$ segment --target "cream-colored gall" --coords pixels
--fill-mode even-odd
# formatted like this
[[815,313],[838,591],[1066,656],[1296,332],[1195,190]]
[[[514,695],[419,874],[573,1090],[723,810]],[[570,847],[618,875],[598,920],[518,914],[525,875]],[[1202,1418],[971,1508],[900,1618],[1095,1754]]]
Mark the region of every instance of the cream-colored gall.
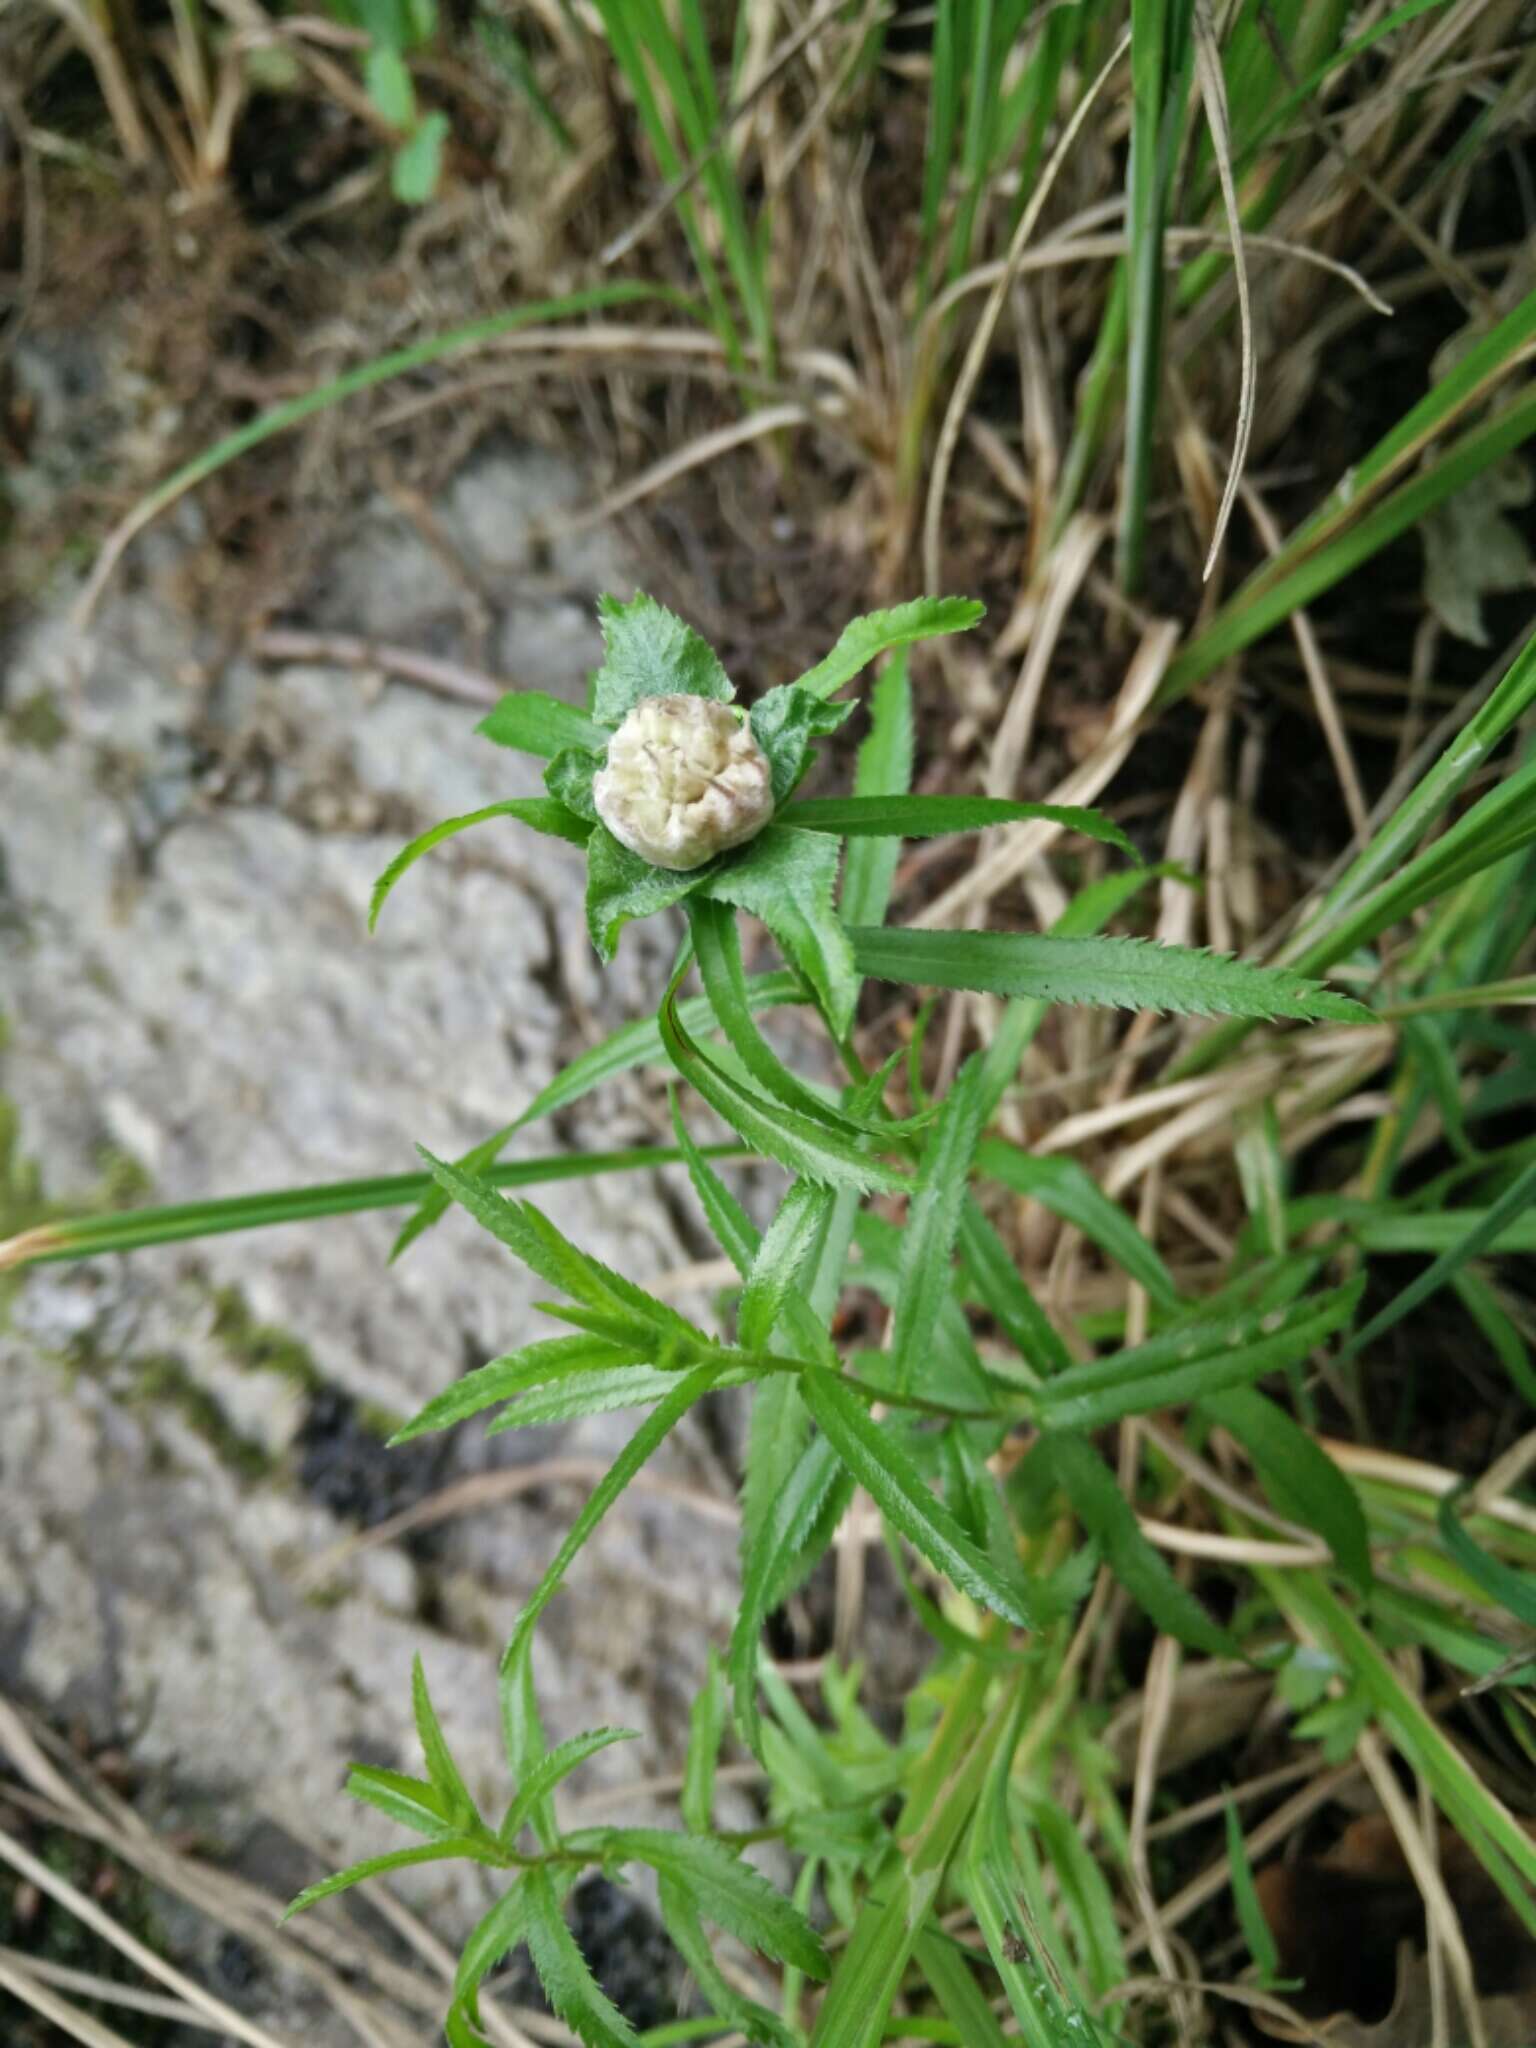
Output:
[[773,814],[770,765],[746,721],[720,701],[682,693],[643,698],[628,712],[609,745],[606,764],[594,777],[592,791],[599,818],[616,839],[651,865],[686,872],[757,835]]

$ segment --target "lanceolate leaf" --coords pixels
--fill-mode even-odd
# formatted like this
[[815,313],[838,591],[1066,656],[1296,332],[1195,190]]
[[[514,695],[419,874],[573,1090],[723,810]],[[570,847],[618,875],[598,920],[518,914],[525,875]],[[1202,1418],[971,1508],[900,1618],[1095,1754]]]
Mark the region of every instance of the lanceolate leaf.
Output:
[[658,1888],[663,1921],[687,1967],[719,2019],[742,2034],[748,2042],[774,2048],[798,2048],[798,2036],[774,2014],[748,1998],[724,1976],[709,1944],[695,1896],[676,1878],[662,1876]]
[[598,611],[605,647],[605,661],[595,676],[592,713],[601,724],[617,726],[638,701],[646,697],[677,693],[730,702],[734,690],[714,651],[698,634],[656,601],[640,593],[628,604],[606,596],[599,600]]
[[679,1803],[684,1825],[694,1834],[709,1834],[713,1824],[713,1807],[716,1770],[726,1724],[727,1696],[724,1670],[713,1646],[708,1651],[706,1677],[690,1709],[690,1736],[684,1771],[684,1781]]
[[617,1743],[637,1739],[637,1732],[629,1729],[601,1728],[569,1739],[545,1755],[519,1786],[502,1823],[500,1838],[506,1845],[511,1846],[540,1803],[570,1774],[592,1756]]
[[925,838],[1032,820],[1044,820],[1118,848],[1139,860],[1135,847],[1118,825],[1098,810],[970,796],[853,796],[801,800],[788,805],[782,814],[783,824],[841,835]]
[[[798,1425],[798,1452],[775,1461],[782,1476],[773,1492],[762,1494],[761,1536],[744,1551],[740,1603],[727,1657],[737,1723],[752,1749],[760,1749],[757,1695],[758,1649],[762,1628],[778,1597],[786,1567],[802,1552],[839,1477],[839,1459],[829,1440],[822,1436],[804,1444],[803,1408],[795,1382],[774,1380],[759,1390],[758,1403],[782,1390],[794,1396],[795,1410],[787,1420]],[[759,1423],[754,1411],[754,1432]]]
[[[633,1366],[622,1370],[590,1372],[565,1384],[534,1389],[512,1404],[487,1427],[487,1436],[519,1428],[539,1427],[650,1404],[670,1394],[678,1386],[678,1372]],[[716,1385],[740,1385],[750,1376],[743,1371],[722,1370]]]
[[375,1876],[426,1863],[448,1860],[467,1859],[499,1867],[503,1860],[487,1837],[464,1835],[451,1837],[390,1852],[362,1861],[335,1875],[305,1889],[289,1905],[282,1916],[285,1921],[324,1899]]
[[906,1188],[905,1178],[820,1123],[754,1094],[716,1066],[689,1037],[677,1013],[674,982],[662,1003],[659,1020],[663,1041],[679,1073],[695,1087],[700,1095],[757,1150],[807,1178],[830,1185],[867,1190],[876,1186],[893,1192]]
[[1474,1541],[1461,1522],[1458,1509],[1466,1488],[1459,1488],[1441,1498],[1437,1512],[1440,1535],[1450,1555],[1490,1597],[1526,1626],[1536,1628],[1536,1574],[1511,1568]]
[[1074,1365],[1043,1384],[1031,1398],[1042,1426],[1074,1430],[1096,1429],[1122,1417],[1215,1395],[1305,1358],[1319,1343],[1349,1323],[1364,1285],[1358,1281],[1322,1296],[1304,1299],[1286,1309],[1215,1316],[1183,1325],[1111,1357]]
[[352,1796],[373,1807],[401,1825],[434,1839],[450,1833],[463,1824],[452,1817],[448,1797],[436,1786],[408,1775],[375,1767],[354,1765],[350,1770],[345,1790]]
[[976,1171],[1017,1193],[1034,1199],[1095,1242],[1128,1276],[1140,1283],[1160,1306],[1173,1307],[1180,1300],[1172,1278],[1157,1252],[1128,1215],[1102,1191],[1077,1161],[1054,1156],[1036,1157],[1001,1139],[987,1139],[977,1148]]
[[1286,969],[1262,968],[1220,955],[1130,938],[1071,938],[1048,935],[857,928],[849,933],[858,970],[884,980],[1046,1000],[1207,1016],[1320,1019],[1359,1023],[1372,1021],[1365,1006]]
[[704,1915],[754,1949],[797,1968],[818,1980],[827,1977],[829,1965],[822,1943],[802,1914],[750,1865],[715,1838],[656,1829],[610,1830],[604,1853],[614,1860],[639,1861],[676,1881],[692,1895]]
[[638,2036],[599,1987],[566,1924],[551,1878],[545,1868],[534,1868],[522,1882],[528,1897],[526,1936],[531,1958],[551,2007],[589,2048],[638,2048]]
[[816,991],[834,1033],[840,1037],[849,1029],[858,986],[848,940],[834,908],[839,853],[837,841],[824,834],[799,831],[773,823],[737,855],[712,871],[704,890],[714,901],[731,904],[758,917],[772,932],[789,960]]
[[746,1281],[738,1317],[738,1338],[744,1350],[759,1351],[768,1348],[773,1333],[824,1230],[835,1195],[830,1187],[800,1178],[791,1186],[760,1242]]
[[919,1384],[943,1305],[953,1292],[953,1249],[975,1149],[981,1133],[984,1109],[981,1098],[982,1058],[978,1053],[963,1066],[927,1138],[918,1181],[901,1241],[900,1285],[895,1306],[891,1348],[897,1387],[905,1391]]
[[421,1658],[418,1654],[413,1661],[412,1683],[414,1718],[430,1780],[443,1797],[452,1816],[461,1824],[474,1822],[477,1818],[475,1806],[452,1757],[432,1703]]
[[[905,650],[898,650],[879,678],[870,698],[870,729],[858,753],[854,784],[856,798],[895,797],[903,794],[910,788],[913,760],[913,719]],[[859,839],[846,849],[840,909],[845,925],[879,926],[884,924],[900,850],[898,842]]]
[[506,694],[476,727],[476,732],[498,744],[550,760],[567,748],[578,748],[598,754],[606,748],[611,733],[571,705],[542,692],[513,692]]
[[857,1395],[836,1374],[812,1367],[801,1376],[802,1394],[817,1423],[831,1440],[840,1458],[893,1524],[938,1569],[971,1598],[1020,1628],[1037,1629],[1049,1618],[1037,1589],[1025,1584],[1022,1573],[1005,1581],[990,1560],[967,1538],[951,1511],[925,1484],[909,1456],[890,1431],[874,1421]]
[[1035,1374],[1045,1376],[1066,1370],[1073,1363],[1063,1341],[1028,1289],[1010,1253],[973,1197],[968,1196],[962,1210],[959,1239],[961,1253],[980,1300]]
[[389,1439],[391,1447],[449,1426],[551,1380],[620,1365],[641,1362],[647,1354],[644,1347],[627,1352],[603,1339],[581,1335],[543,1340],[506,1355],[468,1373],[427,1404]]
[[1235,1388],[1202,1398],[1201,1407],[1243,1444],[1276,1508],[1319,1534],[1328,1544],[1343,1571],[1368,1595],[1373,1582],[1368,1525],[1361,1502],[1350,1481],[1310,1434],[1300,1428],[1280,1406],[1253,1388]]
[[1042,1455],[1086,1529],[1099,1543],[1105,1560],[1119,1582],[1160,1629],[1192,1647],[1218,1657],[1238,1654],[1231,1636],[1213,1621],[1199,1601],[1180,1584],[1145,1536],[1114,1475],[1084,1435],[1053,1430],[1040,1438],[1034,1457]]
[[552,798],[502,800],[473,812],[446,819],[418,835],[389,863],[376,882],[369,901],[368,930],[374,930],[384,903],[398,881],[422,856],[444,841],[473,826],[498,817],[510,817],[546,835],[558,837],[578,846],[586,846],[590,826],[562,803]]
[[[481,1142],[457,1162],[460,1168],[480,1175],[490,1170],[517,1131],[579,1100],[607,1080],[648,1063],[662,1064],[666,1058],[657,1018],[651,1016],[623,1026],[587,1052],[577,1056],[537,1094],[520,1116]],[[748,1000],[754,1010],[803,1002],[805,998],[797,977],[784,971],[747,978]],[[440,1187],[433,1187],[400,1233],[391,1251],[392,1261],[445,1214],[452,1198]],[[685,1030],[709,1030],[714,1017],[706,997],[689,998],[677,1007]]]
[[484,1977],[511,1951],[520,1945],[526,1936],[529,1905],[526,1887],[520,1882],[515,1884],[494,1904],[472,1932],[463,1949],[454,1979],[454,2000],[466,2006],[471,2016],[478,2019],[477,1994]]
[[964,631],[978,622],[986,609],[978,601],[955,598],[924,598],[855,619],[843,631],[830,653],[817,666],[798,679],[799,687],[827,698],[883,653],[928,638]]

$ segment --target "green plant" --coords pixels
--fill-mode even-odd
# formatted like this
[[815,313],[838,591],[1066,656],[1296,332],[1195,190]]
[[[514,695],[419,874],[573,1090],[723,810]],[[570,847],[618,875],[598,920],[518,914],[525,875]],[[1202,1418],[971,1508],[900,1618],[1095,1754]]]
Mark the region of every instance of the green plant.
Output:
[[399,136],[391,155],[391,189],[402,203],[419,206],[433,197],[438,187],[449,124],[445,113],[420,109],[408,60],[411,54],[429,44],[437,32],[437,0],[326,0],[327,10],[339,21],[367,36],[362,75],[369,100],[384,123]]
[[[1207,1654],[1270,1660],[1277,1652],[1274,1609],[1225,1624],[1167,1568],[1092,1435],[1172,1404],[1190,1404],[1242,1443],[1274,1505],[1319,1532],[1332,1556],[1335,1587],[1318,1593],[1342,1616],[1372,1591],[1371,1532],[1350,1482],[1259,1383],[1339,1341],[1354,1320],[1361,1283],[1321,1287],[1318,1257],[1270,1250],[1247,1261],[1213,1300],[1187,1302],[1131,1222],[1087,1181],[986,1135],[1010,1070],[978,1052],[941,1098],[892,1107],[901,1058],[866,1072],[850,1034],[861,974],[1003,993],[1028,1021],[1050,1000],[1117,1003],[1199,1014],[1372,1022],[1358,1001],[1286,972],[1093,933],[1138,879],[1088,892],[1057,936],[882,931],[893,840],[1028,813],[1128,849],[1107,818],[902,794],[910,741],[905,645],[973,624],[976,606],[923,600],[854,622],[819,666],[753,705],[748,726],[771,767],[775,813],[752,839],[682,873],[653,867],[618,844],[597,816],[591,788],[612,734],[642,700],[673,694],[730,704],[731,685],[708,647],[657,604],[603,602],[606,654],[583,713],[531,692],[505,697],[480,730],[545,759],[549,798],[511,801],[422,835],[380,880],[373,915],[413,861],[449,832],[502,816],[586,846],[589,932],[606,957],[628,921],[680,904],[689,928],[654,1026],[676,1075],[790,1183],[766,1229],[752,1224],[673,1104],[678,1142],[708,1224],[741,1274],[733,1337],[717,1337],[587,1256],[529,1202],[501,1195],[476,1163],[428,1162],[438,1186],[560,1295],[545,1310],[572,1333],[525,1342],[448,1388],[400,1433],[402,1440],[497,1407],[496,1429],[638,1406],[648,1415],[587,1503],[520,1619],[501,1666],[512,1802],[494,1825],[468,1799],[417,1669],[416,1709],[427,1777],[357,1769],[349,1789],[425,1839],[312,1886],[295,1911],[377,1872],[461,1856],[508,1872],[507,1890],[465,1947],[448,2024],[450,2043],[476,2041],[479,1987],[506,1952],[525,1941],[555,2010],[589,2042],[609,2048],[635,2037],[595,1985],[565,1926],[559,1903],[584,1869],[652,1868],[669,1929],[720,2023],[766,2041],[803,2039],[802,1982],[830,1977],[812,2039],[839,2048],[874,2040],[913,1968],[960,2039],[1002,2038],[975,1970],[997,1975],[1027,2040],[1110,2040],[1117,2016],[1092,2012],[1124,1971],[1096,1869],[1063,1849],[1071,1830],[1050,1792],[1057,1751],[1081,1736],[1070,1712],[1086,1595],[1105,1570],[1168,1636]],[[742,1597],[729,1649],[697,1702],[682,1807],[685,1831],[557,1827],[550,1794],[618,1730],[597,1730],[546,1751],[535,1706],[532,1650],[537,1621],[604,1512],[684,1415],[713,1392],[751,1387],[753,1420],[742,1498]],[[858,1487],[872,1497],[937,1657],[896,1738],[881,1736],[858,1708],[858,1671],[828,1670],[819,1726],[763,1656],[765,1620],[824,1554]],[[1145,1288],[1156,1306],[1151,1335],[1080,1360],[1025,1286],[987,1211],[999,1183],[1060,1206]],[[711,1821],[715,1759],[731,1721],[768,1772],[771,1836],[803,1860],[793,1903],[774,1892]],[[736,927],[745,909],[778,940],[791,993],[820,1018],[843,1085],[787,1069],[756,1025]],[[893,648],[850,797],[801,800],[794,794],[817,744],[854,709],[833,694]],[[746,1999],[715,1960],[705,1920],[787,1966],[782,2011]],[[890,1307],[885,1348],[841,1351],[831,1333],[839,1294],[855,1278]],[[1083,1918],[1052,1916],[1038,1887],[1042,1845],[1077,1886]],[[944,1909],[964,1902],[986,1942],[970,1951],[942,1932]],[[805,1910],[819,1890],[841,1934],[835,1963]],[[696,964],[705,996],[685,1023],[679,990]],[[1536,1854],[1503,1832],[1501,1853],[1532,1877]],[[841,902],[862,920],[850,929],[835,905],[840,839],[848,843]],[[981,1351],[967,1309],[985,1315],[999,1342]],[[938,1598],[911,1582],[913,1568],[935,1574]],[[907,1203],[905,1231],[892,1229],[890,1200]]]

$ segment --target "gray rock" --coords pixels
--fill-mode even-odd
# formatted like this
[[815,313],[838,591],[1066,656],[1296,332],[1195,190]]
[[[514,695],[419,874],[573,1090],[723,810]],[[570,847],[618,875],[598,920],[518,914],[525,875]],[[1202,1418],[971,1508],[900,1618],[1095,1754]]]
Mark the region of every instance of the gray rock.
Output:
[[[211,663],[192,628],[148,589],[113,597],[83,640],[56,616],[23,633],[3,683],[5,708],[48,696],[64,728],[47,747],[21,743],[0,718],[0,1081],[53,1202],[84,1203],[129,1174],[162,1202],[415,1168],[414,1141],[452,1156],[516,1113],[582,1045],[654,1002],[669,951],[666,931],[631,931],[617,969],[600,977],[583,937],[579,856],[500,820],[443,847],[408,876],[370,942],[364,922],[370,883],[411,829],[538,786],[537,765],[473,738],[473,713],[397,683],[373,689],[356,672]],[[349,1756],[415,1768],[408,1672],[417,1648],[469,1782],[493,1811],[507,1790],[496,1716],[495,1652],[585,1494],[561,1482],[314,1575],[316,1565],[357,1523],[491,1463],[612,1454],[635,1415],[490,1442],[473,1423],[418,1456],[382,1452],[380,1417],[407,1415],[466,1366],[553,1328],[533,1311],[541,1286],[457,1212],[393,1268],[386,1261],[399,1214],[357,1215],[25,1275],[0,1344],[8,1417],[0,1442],[0,1682],[128,1750],[151,1814],[199,1824],[233,1855],[268,1815],[338,1859],[399,1845],[387,1823],[340,1796]],[[587,1766],[580,1790],[677,1767],[705,1644],[728,1626],[735,1574],[729,1534],[676,1503],[636,1491],[607,1520],[542,1627],[537,1669],[551,1735],[615,1723],[642,1735]],[[588,536],[527,569],[536,517],[579,496],[579,479],[545,454],[479,464],[439,508],[443,530],[506,593],[499,645],[518,682],[578,696],[600,649],[584,592],[633,586],[607,535]],[[334,628],[407,639],[454,611],[463,590],[413,529],[376,507],[318,581],[317,615]],[[537,1197],[562,1230],[641,1282],[686,1262],[675,1201],[653,1176],[551,1186]],[[653,1138],[656,1091],[630,1081],[527,1136],[523,1154]],[[706,1491],[722,1490],[711,1438],[697,1422],[679,1431],[660,1468]],[[485,1902],[479,1873],[404,1885],[444,1910],[449,1931]]]

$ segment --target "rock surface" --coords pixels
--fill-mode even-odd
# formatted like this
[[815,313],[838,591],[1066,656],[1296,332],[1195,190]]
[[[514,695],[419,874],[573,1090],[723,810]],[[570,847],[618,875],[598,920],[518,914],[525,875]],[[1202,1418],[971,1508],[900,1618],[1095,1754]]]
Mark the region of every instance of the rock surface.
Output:
[[[0,1156],[0,1236],[15,1225],[21,1158],[37,1162],[47,1200],[69,1207],[134,1190],[157,1203],[413,1168],[413,1140],[452,1156],[507,1120],[583,1045],[655,1001],[667,934],[632,930],[615,971],[600,979],[583,935],[579,855],[501,820],[453,842],[415,868],[367,939],[368,888],[406,834],[442,816],[538,789],[536,765],[472,737],[473,710],[355,672],[218,660],[158,589],[151,549],[132,593],[111,598],[83,639],[56,615],[19,637],[0,685],[0,1085],[19,1125],[7,1196]],[[469,1366],[551,1327],[531,1311],[540,1286],[456,1212],[394,1268],[385,1263],[399,1213],[347,1217],[27,1272],[0,1314],[0,1685],[128,1753],[152,1819],[197,1828],[234,1860],[272,1819],[309,1847],[292,1874],[400,1844],[387,1822],[340,1796],[350,1757],[414,1769],[409,1660],[417,1649],[470,1786],[494,1809],[507,1790],[496,1721],[495,1652],[584,1495],[560,1481],[328,1568],[324,1558],[349,1533],[486,1464],[608,1453],[633,1430],[633,1414],[485,1442],[477,1425],[388,1454],[382,1432]],[[729,1532],[675,1501],[633,1492],[607,1521],[542,1626],[537,1669],[551,1736],[612,1723],[642,1735],[588,1765],[575,1791],[677,1768],[703,1648],[727,1626],[734,1586]],[[510,452],[477,462],[436,510],[440,530],[506,595],[493,648],[511,682],[576,697],[599,651],[590,599],[634,584],[605,535],[534,553],[533,519],[579,489],[553,457]],[[449,565],[392,511],[374,507],[317,582],[315,625],[423,644],[463,596]],[[539,1201],[585,1248],[644,1282],[688,1262],[686,1193],[634,1176],[544,1189]],[[655,1091],[631,1080],[527,1135],[521,1154],[650,1140]],[[706,1422],[682,1430],[658,1468],[706,1493],[725,1491]],[[447,1933],[485,1903],[480,1875],[458,1868],[413,1886]]]

